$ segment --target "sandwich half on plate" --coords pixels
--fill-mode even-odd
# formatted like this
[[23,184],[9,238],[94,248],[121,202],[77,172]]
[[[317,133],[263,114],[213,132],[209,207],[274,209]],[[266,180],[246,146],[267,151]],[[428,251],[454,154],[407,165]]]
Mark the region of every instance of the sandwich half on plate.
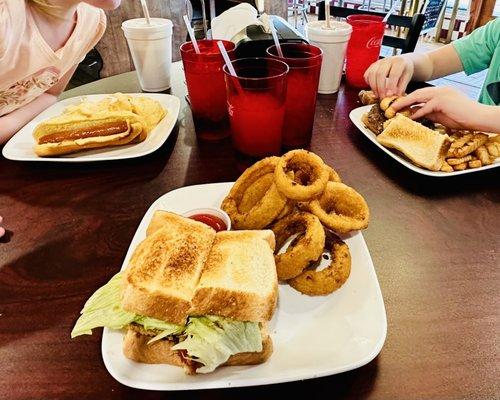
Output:
[[258,231],[218,232],[199,222],[164,211],[157,211],[147,230],[147,236],[136,248],[126,269],[116,275],[87,301],[72,332],[72,337],[91,333],[92,328],[103,327],[126,330],[123,345],[124,355],[134,361],[146,363],[164,363],[183,367],[188,374],[211,372],[221,365],[245,365],[263,363],[272,354],[272,342],[265,325],[272,317],[277,303],[277,278],[273,254],[275,237],[271,231]]

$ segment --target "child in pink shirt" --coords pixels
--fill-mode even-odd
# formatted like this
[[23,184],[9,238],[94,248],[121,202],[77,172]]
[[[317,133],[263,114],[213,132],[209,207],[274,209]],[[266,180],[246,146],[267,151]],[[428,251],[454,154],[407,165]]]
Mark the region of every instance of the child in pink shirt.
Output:
[[[42,111],[57,101],[57,96],[63,91],[78,65],[101,38],[106,28],[106,18],[103,10],[110,10],[119,6],[121,0],[0,0],[0,145],[4,143],[26,124]],[[0,224],[0,237],[5,234],[5,230]]]
[[43,110],[56,102],[57,97],[64,89],[78,65],[101,38],[106,28],[106,19],[103,9],[113,9],[119,6],[121,0],[0,0],[0,144],[4,143],[21,128]]

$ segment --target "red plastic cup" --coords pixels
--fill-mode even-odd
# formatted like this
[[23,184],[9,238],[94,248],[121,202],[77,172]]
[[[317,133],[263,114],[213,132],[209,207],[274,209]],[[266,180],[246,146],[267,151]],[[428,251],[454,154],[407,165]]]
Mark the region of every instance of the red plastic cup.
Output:
[[287,43],[281,45],[284,57],[279,57],[276,46],[272,46],[267,49],[267,53],[272,57],[285,62],[290,68],[288,75],[288,84],[286,105],[285,124],[283,135],[283,145],[286,149],[305,147],[310,143],[311,139],[315,113],[317,92],[318,90],[323,51],[318,47],[304,43]]
[[[224,61],[219,49],[215,40],[199,40],[198,44],[200,49],[200,54],[196,53],[191,42],[187,42],[181,45],[180,49],[192,113],[197,137],[205,140],[216,141],[228,137],[230,133],[224,77],[222,70]],[[234,58],[235,43],[227,41],[222,41],[230,57]]]
[[359,15],[351,15],[347,17],[347,22],[352,26],[353,30],[348,44],[346,56],[346,79],[349,85],[359,88],[364,88],[368,86],[363,76],[370,65],[379,59],[382,41],[385,30],[385,25],[382,21],[383,17],[361,14]]
[[267,58],[243,58],[232,62],[236,72],[237,78],[230,74],[226,65],[223,69],[225,76],[230,125],[233,144],[237,151],[247,156],[254,157],[262,157],[280,154],[285,108],[288,67],[285,63],[278,60]]

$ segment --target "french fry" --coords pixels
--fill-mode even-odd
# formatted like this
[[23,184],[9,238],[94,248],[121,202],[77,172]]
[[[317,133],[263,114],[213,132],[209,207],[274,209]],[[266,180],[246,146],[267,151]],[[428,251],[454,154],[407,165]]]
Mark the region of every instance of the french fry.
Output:
[[445,160],[442,165],[440,170],[444,172],[453,172],[453,167],[449,165],[447,161]]
[[468,164],[469,168],[478,168],[482,166],[483,165],[481,161],[482,160],[471,160],[473,161],[469,161]]
[[453,169],[456,171],[464,170],[466,169],[468,165],[467,162],[465,162],[457,165],[453,165]]
[[459,158],[450,158],[446,159],[446,162],[454,168],[456,165],[460,165],[461,164],[466,163],[472,160],[472,156],[471,155],[467,155],[467,156]]
[[500,143],[488,141],[485,145],[486,148],[490,156],[494,159],[498,157],[500,157]]
[[488,135],[481,133],[476,133],[464,146],[455,149],[453,153],[455,157],[463,157],[475,151],[479,147],[485,144],[488,139]]
[[451,144],[447,154],[447,157],[455,157],[455,151],[465,145],[473,136],[474,135],[470,133],[462,136],[453,141]]
[[476,149],[474,153],[480,161],[482,165],[487,165],[491,164],[490,155],[487,149],[484,145],[482,145]]

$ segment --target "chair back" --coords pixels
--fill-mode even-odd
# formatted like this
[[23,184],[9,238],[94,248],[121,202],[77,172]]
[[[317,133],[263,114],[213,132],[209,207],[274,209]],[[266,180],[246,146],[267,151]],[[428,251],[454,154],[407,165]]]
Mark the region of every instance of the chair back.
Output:
[[[400,49],[402,53],[406,53],[413,52],[418,41],[425,19],[424,14],[416,13],[412,17],[393,14],[388,18],[388,25],[405,28],[407,28],[407,33],[405,38],[397,37],[389,35],[384,35],[382,45],[390,47]],[[384,17],[385,13],[334,6],[330,6],[330,12],[331,16],[345,18],[350,15],[354,15],[365,14]],[[324,0],[323,2],[318,2],[319,14],[318,16],[319,20],[325,20]]]

